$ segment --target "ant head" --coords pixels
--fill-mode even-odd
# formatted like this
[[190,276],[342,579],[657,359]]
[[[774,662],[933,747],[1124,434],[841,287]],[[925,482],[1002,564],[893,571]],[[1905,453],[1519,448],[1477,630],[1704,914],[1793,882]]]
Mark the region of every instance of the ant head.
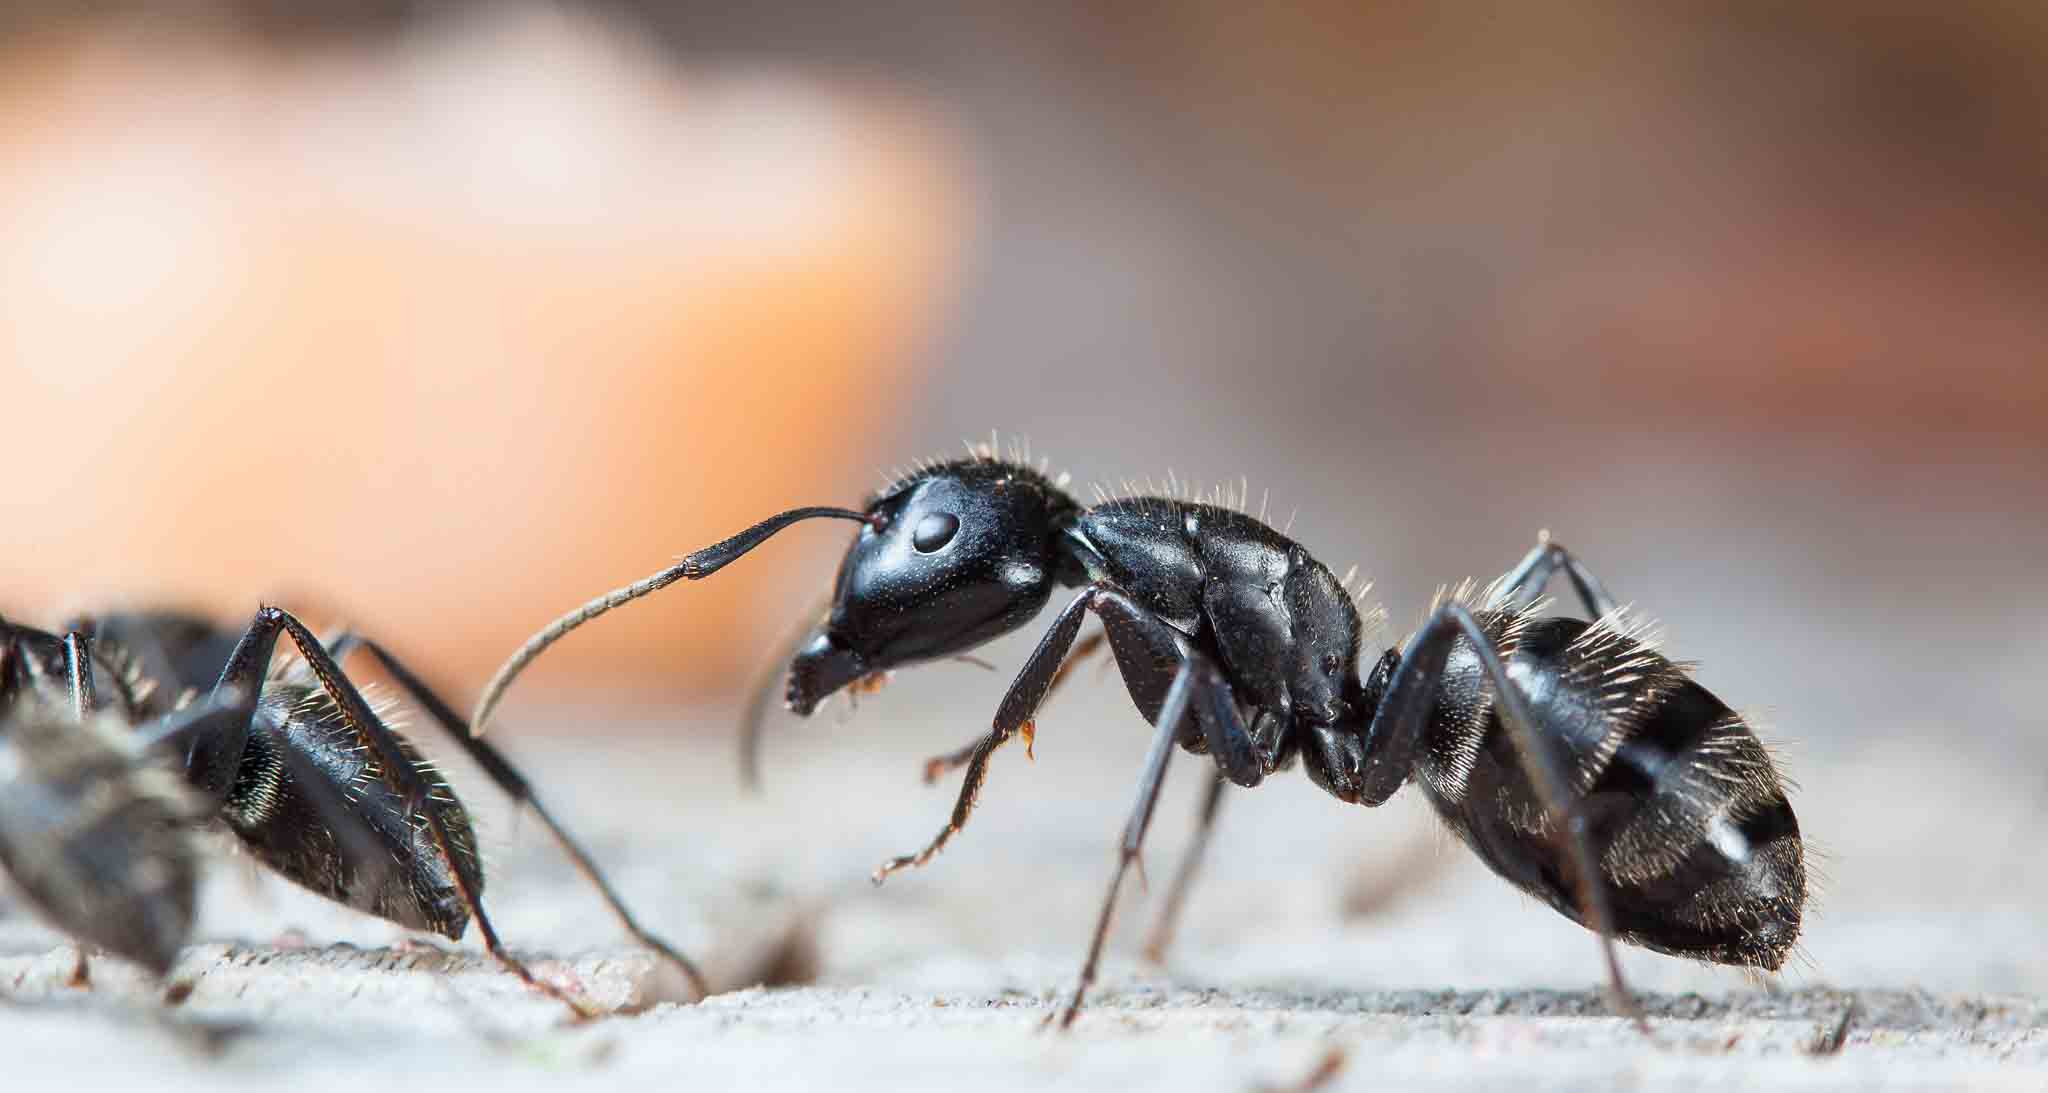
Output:
[[841,564],[829,617],[799,650],[790,666],[787,703],[797,714],[809,714],[825,698],[853,681],[903,665],[963,652],[1018,627],[1043,608],[1060,569],[1056,538],[1078,511],[1077,505],[1039,472],[1024,465],[979,457],[930,467],[895,483],[866,506],[867,520]]

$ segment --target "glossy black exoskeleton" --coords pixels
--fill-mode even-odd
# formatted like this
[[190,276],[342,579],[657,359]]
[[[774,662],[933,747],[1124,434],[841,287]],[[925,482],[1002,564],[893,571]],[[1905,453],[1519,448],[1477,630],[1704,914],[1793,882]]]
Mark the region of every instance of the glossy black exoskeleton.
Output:
[[[539,979],[503,949],[481,905],[483,874],[468,813],[418,750],[391,727],[339,665],[356,649],[366,653],[515,800],[532,807],[637,938],[676,963],[702,994],[697,970],[665,943],[640,930],[581,848],[544,809],[527,782],[494,746],[472,737],[454,709],[378,643],[349,632],[322,644],[290,613],[266,606],[241,633],[183,613],[113,614],[72,623],[66,637],[0,621],[0,647],[12,669],[0,674],[0,709],[65,698],[82,711],[104,699],[111,717],[137,727],[148,748],[170,753],[205,818],[218,818],[264,865],[317,894],[403,926],[459,939],[474,918],[488,952],[528,983],[588,1017],[590,1005]],[[270,669],[279,637],[289,638],[301,657]],[[229,711],[197,721],[186,710],[225,708]]]
[[[984,452],[905,475],[858,511],[826,508],[790,511],[565,616],[519,649],[488,688],[471,723],[481,728],[509,680],[546,646],[589,618],[680,579],[705,577],[796,520],[828,516],[862,523],[840,569],[829,615],[797,648],[786,679],[788,707],[806,715],[830,694],[894,668],[962,653],[1022,625],[1044,607],[1056,586],[1078,587],[1002,699],[988,735],[930,767],[967,766],[952,819],[924,851],[884,863],[875,878],[928,861],[968,819],[994,749],[1033,728],[1033,714],[1059,677],[1089,612],[1097,616],[1133,701],[1156,729],[1091,948],[1061,1023],[1071,1021],[1093,976],[1123,875],[1139,851],[1173,747],[1210,756],[1219,771],[1201,812],[1204,835],[1226,782],[1249,787],[1298,760],[1315,784],[1344,802],[1375,806],[1417,781],[1445,822],[1497,874],[1601,935],[1613,1004],[1641,1021],[1613,954],[1612,939],[1703,961],[1776,970],[1799,935],[1806,885],[1799,830],[1770,757],[1742,719],[1658,652],[1582,563],[1546,538],[1510,573],[1484,589],[1469,583],[1439,597],[1421,628],[1399,647],[1363,662],[1361,617],[1343,583],[1296,542],[1237,509],[1165,497],[1127,497],[1083,508],[1038,469]],[[1595,621],[1536,617],[1543,588],[1563,568]],[[1193,867],[1182,867],[1160,936]]]

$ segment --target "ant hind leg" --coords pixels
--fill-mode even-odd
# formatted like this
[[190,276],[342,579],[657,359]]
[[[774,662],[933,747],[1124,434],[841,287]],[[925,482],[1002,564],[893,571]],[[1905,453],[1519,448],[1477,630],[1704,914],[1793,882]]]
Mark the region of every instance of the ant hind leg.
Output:
[[1615,919],[1593,843],[1590,817],[1580,808],[1564,762],[1543,735],[1524,695],[1508,676],[1495,643],[1465,604],[1451,603],[1440,607],[1408,643],[1373,719],[1361,738],[1372,743],[1361,756],[1364,775],[1346,787],[1345,798],[1374,807],[1388,799],[1406,778],[1437,698],[1436,690],[1454,645],[1461,639],[1470,644],[1493,691],[1497,718],[1507,731],[1527,780],[1546,813],[1562,822],[1564,849],[1578,906],[1587,924],[1599,937],[1607,972],[1610,1004],[1648,1036],[1649,1030],[1643,1011],[1624,981],[1615,947]]
[[1539,541],[1517,566],[1502,578],[1499,596],[1509,602],[1525,596],[1530,599],[1537,598],[1560,567],[1566,572],[1582,603],[1595,619],[1612,614],[1617,608],[1617,602],[1596,575],[1565,547],[1551,540],[1546,530],[1539,537]]

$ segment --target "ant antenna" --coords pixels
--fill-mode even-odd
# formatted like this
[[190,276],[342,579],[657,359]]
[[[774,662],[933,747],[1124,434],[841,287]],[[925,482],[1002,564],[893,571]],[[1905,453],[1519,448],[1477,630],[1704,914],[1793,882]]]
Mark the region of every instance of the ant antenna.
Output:
[[797,508],[769,518],[725,540],[685,556],[679,562],[633,584],[606,593],[561,616],[528,639],[496,672],[484,689],[470,720],[471,736],[481,737],[490,716],[515,678],[543,651],[574,629],[618,607],[655,592],[681,579],[700,580],[738,559],[789,525],[812,518],[834,518],[870,523],[867,513],[827,506]]

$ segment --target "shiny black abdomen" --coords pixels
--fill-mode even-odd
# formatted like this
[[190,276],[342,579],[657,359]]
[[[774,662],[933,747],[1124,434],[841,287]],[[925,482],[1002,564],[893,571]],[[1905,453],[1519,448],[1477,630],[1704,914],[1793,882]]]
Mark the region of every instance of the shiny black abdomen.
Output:
[[[319,895],[405,926],[459,939],[466,929],[469,914],[420,810],[434,810],[451,840],[450,857],[474,893],[482,893],[484,880],[468,815],[438,774],[402,736],[399,747],[433,790],[415,809],[391,789],[332,703],[310,683],[290,678],[271,681],[260,704],[239,769],[222,807],[222,818],[256,857],[282,876]],[[339,843],[329,821],[298,781],[317,772],[337,792],[353,800],[366,837],[396,866],[377,879]],[[307,762],[299,772],[288,768],[282,751],[293,746]]]
[[[1674,664],[1630,638],[1571,619],[1518,620],[1504,612],[1484,616],[1506,650],[1509,676],[1527,697],[1544,735],[1565,756],[1601,862],[1619,936],[1650,949],[1717,962],[1777,968],[1798,932],[1806,885],[1798,826],[1766,752],[1742,719]],[[1462,643],[1453,652],[1416,776],[1444,821],[1497,874],[1577,921],[1585,922],[1564,872],[1563,848],[1524,774],[1511,738],[1483,687],[1471,649]]]

